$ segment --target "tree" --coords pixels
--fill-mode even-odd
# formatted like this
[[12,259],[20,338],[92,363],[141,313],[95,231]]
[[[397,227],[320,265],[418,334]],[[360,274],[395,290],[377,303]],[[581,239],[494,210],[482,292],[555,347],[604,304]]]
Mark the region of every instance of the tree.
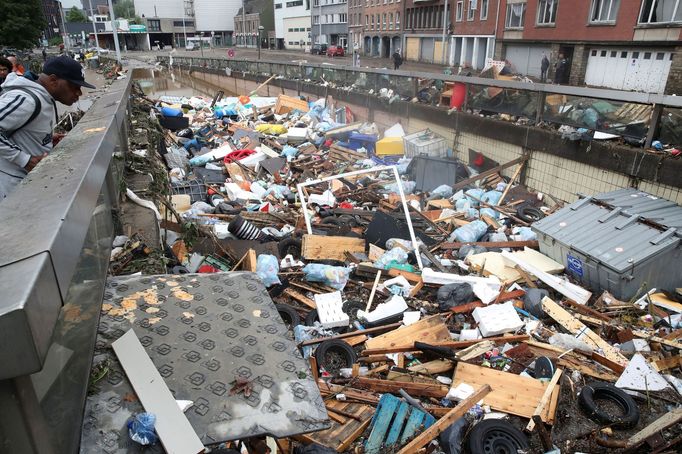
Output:
[[0,0],[0,31],[0,43],[5,46],[22,49],[35,47],[42,34],[46,24],[42,11],[40,0]]
[[88,20],[84,13],[76,7],[74,6],[66,12],[66,22],[76,22],[81,23],[88,22]]
[[135,9],[134,4],[132,0],[122,0],[114,4],[114,11],[116,18],[135,18]]

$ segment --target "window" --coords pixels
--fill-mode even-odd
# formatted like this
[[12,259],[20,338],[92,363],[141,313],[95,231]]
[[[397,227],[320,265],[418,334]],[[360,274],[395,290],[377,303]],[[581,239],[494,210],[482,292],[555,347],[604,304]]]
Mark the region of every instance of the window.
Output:
[[298,0],[294,1],[288,2],[286,4],[286,7],[290,7],[301,6],[303,5],[303,0]]
[[615,23],[620,4],[620,0],[593,0],[592,5],[590,18],[590,22],[595,23]]
[[644,55],[644,59],[646,60],[650,60],[651,58],[652,53],[650,52],[645,52]]
[[177,21],[177,20],[173,22],[174,27],[183,27],[183,25],[185,26],[186,27],[193,27],[194,25],[194,21],[192,20],[186,20],[185,19],[184,24],[182,20]]
[[456,21],[462,21],[463,13],[463,1],[458,1],[456,5]]
[[369,15],[365,15],[365,26],[368,27],[369,25]]
[[394,27],[393,20],[393,13],[389,13],[389,17],[388,24],[390,30],[391,28],[391,31]]
[[385,13],[383,13],[382,18],[383,19],[382,24],[383,29],[386,29],[387,27],[387,14]]
[[313,0],[313,7],[319,7],[319,1],[321,0]]
[[621,54],[621,58],[627,58],[627,53],[628,55],[627,51],[622,51]]
[[682,22],[682,0],[643,0],[639,23],[659,23]]
[[395,21],[395,27],[396,29],[400,29],[400,12],[396,12]]
[[550,25],[555,24],[558,2],[560,0],[539,0],[538,11],[537,24],[542,25]]
[[381,27],[380,16],[378,13],[376,16],[376,28],[378,31]]
[[320,21],[319,15],[313,15],[313,25],[319,25]]
[[374,21],[374,16],[372,13],[371,18],[371,23],[370,21],[371,26],[371,29],[374,29],[375,19]]
[[294,32],[294,29],[293,28],[289,28],[288,31],[289,33]]
[[467,20],[470,21],[474,21],[475,11],[477,7],[477,0],[470,0],[468,1]]
[[660,52],[656,54],[656,60],[664,60],[664,53]]
[[602,50],[600,54],[601,57],[606,57],[607,53],[607,51],[603,50]]
[[160,31],[161,29],[160,24],[160,20],[148,20],[148,27],[149,31]]
[[523,28],[524,24],[524,20],[526,8],[526,3],[516,3],[514,4],[508,4],[507,6],[505,28],[510,29],[516,29]]
[[346,23],[347,21],[347,15],[346,13],[343,13],[339,14],[339,22],[342,23]]
[[489,0],[481,0],[480,7],[480,20],[487,20],[488,14],[489,4]]

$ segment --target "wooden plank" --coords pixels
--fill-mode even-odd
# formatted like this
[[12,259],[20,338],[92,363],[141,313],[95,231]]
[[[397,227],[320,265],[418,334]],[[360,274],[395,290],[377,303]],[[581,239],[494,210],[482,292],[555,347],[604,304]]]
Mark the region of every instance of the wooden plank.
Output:
[[364,253],[365,247],[365,239],[359,238],[333,236],[311,235],[303,235],[301,255],[307,260],[334,260],[345,261],[345,252],[356,253]]
[[339,335],[322,338],[313,339],[301,342],[298,347],[301,347],[317,344],[330,339],[342,339],[351,338],[356,336],[368,334],[372,334],[388,330],[392,330],[401,326],[403,326],[401,322],[370,328],[362,330],[357,330],[352,332],[340,334]]
[[[493,390],[484,399],[484,403],[496,410],[528,418],[532,416],[546,389],[547,385],[538,380],[485,367],[459,362],[456,367],[453,376],[452,388],[462,383],[467,383],[475,388],[488,383]],[[545,422],[548,418],[548,408],[540,415]]]
[[444,372],[451,370],[454,366],[454,363],[451,361],[442,359],[438,359],[424,363],[415,365],[408,367],[408,370],[412,372],[430,375],[438,374]]
[[528,156],[522,156],[518,158],[480,173],[474,176],[460,181],[453,185],[453,191],[456,192],[470,184],[474,183],[484,178],[499,172],[505,169],[524,162],[528,160]]
[[[412,344],[393,346],[395,347],[369,348],[363,350],[362,355],[364,356],[379,355],[393,353],[418,351],[419,349],[414,348],[413,342]],[[481,339],[475,339],[477,340],[428,342],[432,345],[456,349],[469,347],[481,341]],[[497,343],[512,342],[524,341],[528,339],[529,335],[511,335],[507,336],[503,336],[490,338],[485,339]]]
[[644,331],[633,331],[633,334],[638,337],[643,338],[650,342],[657,342],[668,346],[673,348],[682,349],[682,343],[678,342],[674,340],[666,339],[661,337],[655,336],[650,335]]
[[628,439],[627,443],[629,447],[634,447],[644,442],[646,439],[659,432],[682,420],[682,407],[678,407],[668,412]]
[[316,305],[315,301],[307,297],[301,293],[288,287],[283,291],[284,294],[305,305],[312,309],[316,309]]
[[362,377],[357,377],[354,381],[355,386],[369,389],[374,392],[383,393],[397,393],[401,388],[413,396],[443,398],[447,393],[449,388],[439,383],[418,383],[395,381],[389,381],[378,379],[373,379]]
[[483,246],[493,248],[519,248],[526,247],[535,249],[539,248],[539,241],[506,241],[504,242],[474,242],[464,243],[460,242],[442,243],[440,246],[441,249],[458,249],[466,245],[479,246]]
[[406,402],[401,402],[399,407],[395,415],[394,421],[386,438],[385,445],[389,447],[393,445],[397,442],[402,430],[404,422],[408,414],[409,409],[410,405]]
[[461,402],[436,422],[400,450],[397,454],[413,454],[423,447],[436,437],[467,412],[473,406],[480,400],[486,396],[492,391],[490,385],[483,385],[471,396]]
[[375,295],[376,290],[378,286],[381,276],[381,270],[379,270],[374,281],[368,300],[365,310],[365,312],[370,312],[371,305]]
[[[141,344],[134,331],[131,329],[111,344],[129,380],[145,410],[156,415],[155,429],[166,452],[170,454],[196,454],[204,451],[204,446],[189,422],[178,406],[168,387]],[[176,396],[181,399],[188,396]]]
[[400,444],[404,444],[410,439],[423,423],[425,415],[422,411],[415,411],[413,409],[405,425],[402,436],[400,438]]
[[659,371],[659,372],[668,370],[673,368],[682,367],[682,355],[675,355],[677,356],[672,356],[668,358],[664,358],[655,361],[651,363],[655,370]]
[[527,431],[532,432],[535,427],[535,422],[534,417],[542,414],[549,403],[554,391],[554,389],[557,385],[563,371],[559,368],[555,370],[555,371],[548,385],[545,389],[544,393],[533,414],[526,428]]
[[415,341],[431,343],[450,340],[450,334],[448,329],[441,319],[440,315],[436,315],[422,319],[411,325],[400,328],[368,340],[365,346],[370,349],[405,346],[409,347],[413,346]]
[[543,310],[553,319],[571,333],[587,344],[596,349],[600,349],[604,352],[603,356],[621,366],[626,366],[629,362],[618,350],[599,336],[555,302],[546,296],[542,301]]
[[257,266],[257,255],[255,250],[253,249],[249,249],[247,253],[246,259],[244,261],[244,269],[245,271],[256,272]]

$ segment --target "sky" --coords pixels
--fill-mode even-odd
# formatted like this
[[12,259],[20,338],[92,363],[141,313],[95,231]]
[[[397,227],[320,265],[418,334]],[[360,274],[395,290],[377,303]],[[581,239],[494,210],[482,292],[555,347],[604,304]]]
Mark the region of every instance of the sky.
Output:
[[82,5],[80,0],[61,0],[62,6],[65,10],[67,10],[74,6],[75,6],[80,9],[82,8]]

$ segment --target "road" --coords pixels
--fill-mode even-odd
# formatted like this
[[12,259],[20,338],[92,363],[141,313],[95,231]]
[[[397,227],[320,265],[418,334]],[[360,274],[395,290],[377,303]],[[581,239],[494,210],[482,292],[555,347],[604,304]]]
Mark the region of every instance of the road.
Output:
[[[339,66],[351,66],[351,56],[331,57],[309,54],[304,52],[281,50],[271,50],[263,49],[260,56],[262,60],[288,62],[298,62],[303,61],[329,64]],[[409,61],[405,61],[400,70],[427,72],[442,74],[445,66],[436,64]],[[393,60],[386,58],[361,57],[360,67],[385,68],[393,69]],[[165,50],[161,51],[130,51],[122,54],[131,58],[148,60],[160,55],[168,55],[170,51]],[[232,48],[235,52],[234,59],[258,60],[258,49]],[[203,49],[203,56],[213,58],[228,58],[227,48]],[[174,55],[181,56],[202,57],[202,50],[189,51],[176,49]]]

